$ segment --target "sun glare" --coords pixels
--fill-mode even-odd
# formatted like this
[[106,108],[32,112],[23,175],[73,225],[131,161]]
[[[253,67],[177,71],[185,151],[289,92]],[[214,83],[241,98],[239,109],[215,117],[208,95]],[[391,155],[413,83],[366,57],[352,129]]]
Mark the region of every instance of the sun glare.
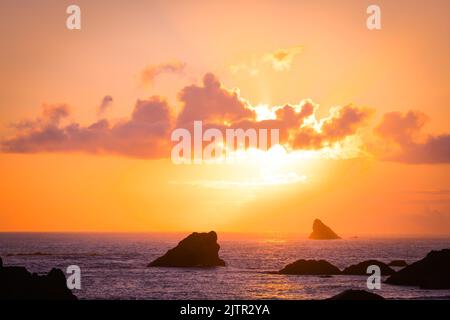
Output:
[[259,121],[268,120],[272,120],[276,119],[276,116],[274,108],[270,108],[267,104],[260,104],[252,108],[256,114],[256,120]]

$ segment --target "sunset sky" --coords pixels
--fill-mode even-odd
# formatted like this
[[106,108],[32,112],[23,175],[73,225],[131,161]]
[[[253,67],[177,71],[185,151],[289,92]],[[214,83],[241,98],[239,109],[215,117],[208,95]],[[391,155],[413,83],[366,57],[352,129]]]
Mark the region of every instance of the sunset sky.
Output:
[[[18,1],[0,2],[0,231],[193,231],[266,232],[304,234],[310,232],[314,218],[319,218],[342,235],[391,234],[450,235],[450,109],[447,104],[450,100],[450,1],[361,1],[235,1],[129,1],[102,0],[92,1]],[[278,128],[282,146],[235,164],[176,165],[172,163],[170,134],[175,128],[191,126],[195,119],[218,128]],[[65,27],[67,6],[73,2],[81,7],[81,30],[69,30]],[[366,7],[376,3],[381,7],[382,30],[368,30]]]

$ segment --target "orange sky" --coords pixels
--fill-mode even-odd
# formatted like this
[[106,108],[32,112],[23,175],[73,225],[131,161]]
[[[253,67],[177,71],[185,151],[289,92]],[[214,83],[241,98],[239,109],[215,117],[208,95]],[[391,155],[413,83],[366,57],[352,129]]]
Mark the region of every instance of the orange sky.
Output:
[[[319,217],[341,234],[450,234],[450,139],[448,134],[450,66],[450,23],[447,16],[450,3],[445,1],[376,1],[382,11],[382,31],[369,31],[366,27],[366,7],[374,1],[134,1],[125,7],[121,1],[77,1],[82,13],[82,30],[70,31],[65,28],[66,8],[70,1],[3,1],[0,5],[0,35],[2,42],[0,53],[0,137],[2,149],[0,156],[0,231],[195,231],[209,230],[245,232],[309,232],[314,218]],[[316,111],[301,130],[284,118],[280,125],[296,137],[285,144],[289,152],[270,156],[265,160],[237,165],[176,166],[170,160],[167,137],[176,122],[195,114],[200,103],[208,104],[211,89],[218,101],[200,115],[213,122],[224,112],[238,125],[246,106],[291,106],[300,110],[308,98]],[[152,132],[144,138],[137,128],[146,119],[155,117],[168,126],[163,134]],[[74,123],[77,130],[68,141],[42,140],[41,133],[49,128],[71,134]],[[104,136],[93,138],[84,136],[90,126],[103,118],[108,119]],[[105,97],[112,97],[101,114],[98,109]],[[329,113],[336,106],[342,106],[340,113]]]

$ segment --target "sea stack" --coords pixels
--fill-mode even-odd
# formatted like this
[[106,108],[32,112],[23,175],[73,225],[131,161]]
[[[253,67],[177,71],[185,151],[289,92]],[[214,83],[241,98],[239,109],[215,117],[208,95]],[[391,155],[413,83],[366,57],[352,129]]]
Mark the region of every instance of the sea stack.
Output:
[[292,275],[337,275],[341,273],[339,269],[335,266],[325,260],[307,260],[301,259],[287,265],[277,273],[283,274]]
[[220,259],[218,254],[220,247],[217,241],[217,236],[216,232],[212,231],[208,233],[199,233],[195,232],[179,242],[177,246],[167,251],[167,253],[153,261],[147,266],[151,267],[208,267],[225,266],[225,262],[221,259]]
[[432,251],[428,253],[426,257],[402,269],[391,276],[386,281],[386,283],[395,285],[418,286],[423,289],[450,289],[450,249],[444,249],[439,251]]
[[310,234],[309,239],[318,240],[326,240],[341,239],[331,228],[324,224],[321,220],[317,219],[315,219],[313,223],[313,232]]
[[385,276],[386,275],[391,275],[395,273],[395,271],[386,264],[380,261],[376,260],[367,260],[357,264],[349,266],[342,271],[342,274],[347,275],[362,275],[367,276],[367,270],[369,266],[374,265],[379,267],[381,272],[381,275]]
[[395,260],[391,261],[388,265],[392,267],[406,267],[408,265],[406,261],[404,260]]
[[3,266],[1,258],[0,259],[0,300],[77,300],[77,298],[67,287],[65,274],[59,269],[52,269],[47,275],[38,275],[35,273],[30,273],[25,267],[9,266]]

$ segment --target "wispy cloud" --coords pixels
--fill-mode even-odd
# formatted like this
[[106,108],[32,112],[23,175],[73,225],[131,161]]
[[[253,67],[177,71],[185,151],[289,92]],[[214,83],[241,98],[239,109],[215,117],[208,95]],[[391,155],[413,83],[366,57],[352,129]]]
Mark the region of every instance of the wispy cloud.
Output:
[[104,96],[98,108],[97,112],[98,116],[101,116],[112,106],[113,100],[112,96],[108,95]]
[[264,66],[268,65],[274,70],[278,72],[286,71],[290,70],[295,57],[303,51],[303,46],[293,46],[293,47],[278,49],[272,52],[266,53],[258,57],[253,56],[250,61],[237,63],[230,66],[230,70],[232,74],[243,72],[247,73],[252,76],[257,76],[261,71]]
[[155,80],[159,75],[164,74],[183,74],[184,70],[185,70],[186,64],[179,61],[171,61],[173,62],[168,62],[160,64],[149,65],[144,68],[141,72],[140,77],[141,84],[146,85],[144,86],[149,86],[153,85]]
[[181,184],[194,186],[206,188],[211,189],[224,189],[247,188],[261,188],[279,185],[284,185],[300,183],[304,183],[307,181],[307,177],[304,175],[299,175],[293,172],[288,173],[282,173],[270,175],[262,175],[258,177],[250,179],[226,180],[204,180],[182,181],[171,181],[172,184]]
[[283,49],[279,49],[274,52],[265,55],[263,60],[270,63],[274,70],[278,71],[282,71],[289,70],[296,55],[302,52],[304,46],[297,46]]

